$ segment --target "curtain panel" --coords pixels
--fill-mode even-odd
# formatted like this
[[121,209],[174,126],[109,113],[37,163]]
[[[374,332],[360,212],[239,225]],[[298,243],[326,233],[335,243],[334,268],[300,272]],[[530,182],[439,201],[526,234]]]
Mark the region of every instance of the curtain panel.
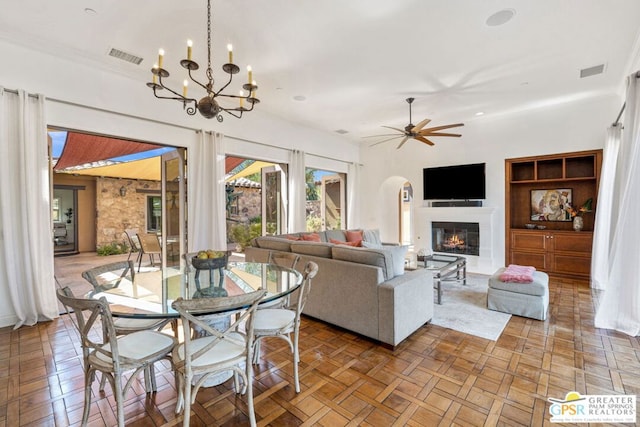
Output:
[[21,89],[15,94],[0,87],[0,183],[0,227],[2,244],[0,248],[0,281],[6,284],[16,319],[15,328],[25,325],[32,325],[41,320],[49,320],[58,316],[58,306],[55,291],[52,230],[50,208],[50,180],[47,133],[43,95],[30,95]]
[[291,150],[288,172],[289,182],[289,199],[288,232],[301,232],[306,231],[306,191],[305,168],[305,152],[298,150]]
[[609,252],[611,245],[614,212],[613,207],[613,197],[615,181],[616,168],[623,127],[619,124],[610,127],[607,131],[607,136],[603,152],[603,162],[598,193],[598,201],[595,219],[592,254],[591,277],[591,286],[596,289],[606,290],[609,278]]
[[188,252],[208,249],[226,250],[227,246],[226,228],[225,171],[225,159],[224,138],[222,134],[200,131],[200,137],[194,148],[188,151],[188,173],[189,177],[188,194],[189,205],[188,214]]
[[640,208],[640,138],[640,98],[638,80],[635,73],[627,78],[626,106],[624,120],[624,130],[618,156],[612,202],[613,208],[611,246],[609,252],[609,265],[608,284],[596,313],[594,322],[596,327],[616,330],[636,337],[640,332],[640,263],[640,246],[638,242],[640,238],[640,224],[637,219]]

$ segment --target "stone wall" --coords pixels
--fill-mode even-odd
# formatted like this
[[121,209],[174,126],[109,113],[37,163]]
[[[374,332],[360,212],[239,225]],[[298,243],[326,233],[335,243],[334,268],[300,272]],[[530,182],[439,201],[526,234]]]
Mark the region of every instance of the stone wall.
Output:
[[[133,180],[106,178],[97,178],[96,185],[96,246],[100,247],[107,244],[125,242],[126,238],[123,234],[125,229],[136,228],[142,233],[146,232],[146,200],[149,195],[161,196],[161,183],[154,181]],[[120,192],[121,187],[125,189],[126,193],[123,197]]]

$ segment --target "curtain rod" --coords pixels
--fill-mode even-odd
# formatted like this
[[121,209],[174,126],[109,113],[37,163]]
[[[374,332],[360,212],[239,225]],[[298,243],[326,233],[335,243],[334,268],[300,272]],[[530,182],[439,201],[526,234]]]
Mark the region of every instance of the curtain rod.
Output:
[[[612,126],[616,126],[618,125],[622,115],[624,111],[626,106],[626,102],[624,102],[616,119],[612,125]],[[640,71],[637,71],[635,74],[635,79],[640,78]]]

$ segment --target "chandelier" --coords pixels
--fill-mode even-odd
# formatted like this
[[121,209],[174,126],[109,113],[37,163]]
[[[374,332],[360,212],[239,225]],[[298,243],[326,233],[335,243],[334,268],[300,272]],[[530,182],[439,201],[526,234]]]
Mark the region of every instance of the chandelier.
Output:
[[[214,88],[213,72],[211,66],[211,0],[207,0],[207,34],[208,62],[205,74],[208,81],[204,84],[195,79],[191,72],[199,69],[199,64],[192,60],[192,40],[187,40],[187,58],[180,61],[180,65],[187,70],[190,80],[207,91],[206,95],[199,100],[188,96],[188,80],[184,80],[182,94],[165,85],[162,81],[170,76],[169,72],[163,66],[164,49],[159,49],[158,63],[152,67],[152,82],[147,83],[157,98],[175,100],[183,104],[183,109],[190,115],[194,115],[198,111],[206,118],[210,119],[215,117],[220,123],[224,120],[220,113],[223,111],[237,118],[241,118],[244,112],[252,111],[255,104],[261,102],[255,96],[258,87],[252,77],[252,68],[247,65],[248,82],[242,85],[247,95],[241,90],[238,95],[226,94],[222,92],[232,83],[233,75],[238,73],[240,69],[233,61],[233,54],[232,45],[227,45],[228,51],[228,62],[222,66],[222,70],[229,75],[228,81],[217,92]],[[236,107],[223,107],[215,98],[234,98],[238,101]],[[162,96],[157,93],[164,89],[175,96]],[[245,101],[251,107],[245,108]]]

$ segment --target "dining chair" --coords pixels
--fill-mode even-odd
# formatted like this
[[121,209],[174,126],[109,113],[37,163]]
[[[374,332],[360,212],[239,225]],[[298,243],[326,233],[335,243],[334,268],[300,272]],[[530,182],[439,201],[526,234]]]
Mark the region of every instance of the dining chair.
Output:
[[[298,254],[275,251],[269,251],[268,258],[268,263],[288,268],[295,269],[300,257]],[[269,308],[281,308],[287,306],[289,303],[289,295],[270,302],[259,305],[258,310]]]
[[[80,335],[83,355],[83,367],[85,378],[84,389],[85,393],[82,426],[87,424],[91,403],[92,386],[96,372],[100,372],[103,378],[107,378],[111,384],[117,407],[117,416],[118,426],[124,426],[124,398],[140,372],[145,372],[145,384],[147,393],[157,390],[153,366],[155,362],[168,358],[177,341],[174,337],[155,331],[146,330],[118,336],[115,329],[108,302],[103,298],[98,300],[76,298],[68,287],[57,290],[57,297],[62,304],[72,309],[76,318],[76,326]],[[126,371],[133,371],[123,386],[122,382]],[[95,325],[101,325],[102,334],[94,332]],[[100,391],[104,391],[104,382],[101,381]]]
[[154,256],[157,255],[160,263],[162,262],[162,251],[159,238],[156,234],[148,233],[142,234],[138,233],[137,235],[140,245],[141,249],[141,253],[139,257],[138,264],[138,272],[140,271],[141,263],[143,257],[146,253],[149,257],[151,266],[155,266],[154,260]]
[[[253,403],[252,377],[253,371],[251,365],[253,345],[253,317],[259,302],[267,292],[263,290],[234,296],[215,298],[206,298],[187,300],[180,298],[173,302],[172,306],[181,316],[185,341],[173,348],[172,359],[177,379],[178,397],[176,414],[184,410],[183,425],[189,426],[191,405],[195,402],[196,395],[207,379],[216,374],[233,370],[235,393],[246,394],[251,427],[256,425]],[[236,313],[235,320],[222,328],[214,328],[208,322],[210,314],[218,312]],[[194,329],[205,330],[206,335],[191,336]],[[243,385],[241,390],[238,377],[242,378]],[[245,326],[243,333],[239,327],[243,322]]]
[[129,229],[125,229],[124,234],[126,236],[129,248],[129,252],[127,260],[129,260],[131,256],[135,251],[136,255],[136,264],[142,256],[142,253],[140,245],[137,234],[138,234],[138,228],[131,228]]
[[[298,292],[296,302],[284,308],[270,308],[257,310],[253,320],[253,325],[255,337],[254,344],[253,363],[257,365],[260,357],[260,346],[261,340],[271,337],[283,339],[288,343],[293,355],[293,360],[295,388],[296,392],[300,393],[298,365],[300,360],[299,353],[299,331],[301,318],[301,314],[311,289],[311,281],[316,275],[318,271],[318,265],[314,262],[310,261],[306,263],[303,275],[303,281]],[[290,338],[293,333],[293,340]]]

